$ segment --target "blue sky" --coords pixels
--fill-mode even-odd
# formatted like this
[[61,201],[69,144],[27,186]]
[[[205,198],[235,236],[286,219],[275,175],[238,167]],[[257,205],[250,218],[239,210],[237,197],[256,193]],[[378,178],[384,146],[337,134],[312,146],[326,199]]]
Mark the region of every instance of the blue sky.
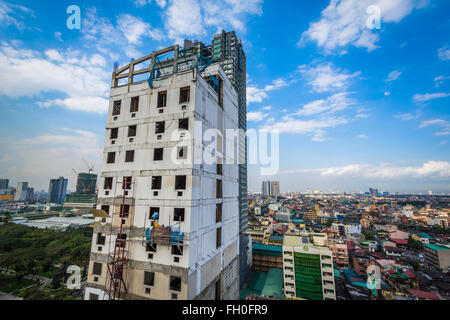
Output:
[[[282,191],[329,190],[360,191],[373,187],[394,192],[450,192],[450,18],[450,2],[442,0],[340,0],[293,1],[255,0],[243,2],[231,0],[217,2],[200,0],[129,0],[111,2],[95,1],[0,1],[0,176],[10,179],[13,186],[18,181],[27,181],[38,189],[47,188],[49,179],[62,175],[70,179],[69,188],[73,189],[75,177],[71,169],[86,170],[83,158],[100,170],[111,72],[115,61],[123,65],[154,50],[180,42],[185,38],[210,42],[216,31],[234,29],[243,40],[247,58],[249,128],[280,129],[280,173],[263,179],[280,179]],[[69,30],[66,25],[68,5],[81,7],[81,30]],[[369,5],[380,8],[381,29],[372,29],[367,27]],[[249,191],[258,191],[262,178],[257,167],[251,166],[249,172]]]

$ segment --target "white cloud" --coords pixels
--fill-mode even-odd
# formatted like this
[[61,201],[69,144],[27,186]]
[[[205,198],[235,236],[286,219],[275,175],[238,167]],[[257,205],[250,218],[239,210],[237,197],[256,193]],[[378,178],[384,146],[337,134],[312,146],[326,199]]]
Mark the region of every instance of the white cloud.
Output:
[[316,169],[305,169],[281,172],[284,173],[308,173],[306,172],[318,173],[322,176],[327,177],[340,177],[345,176],[357,178],[367,178],[379,180],[394,179],[403,179],[407,178],[418,179],[428,179],[433,180],[440,179],[444,180],[450,178],[450,163],[445,161],[429,161],[418,167],[410,166],[391,166],[387,164],[374,165],[362,164],[352,164],[344,166],[340,166]]
[[450,135],[450,122],[447,121],[442,119],[431,119],[433,120],[422,121],[420,125],[419,124],[419,128],[425,128],[431,126],[437,126],[441,128],[440,131],[434,133],[435,136],[443,136]]
[[390,96],[391,94],[392,93],[387,91],[385,92],[384,93],[385,96]]
[[450,76],[445,76],[442,75],[438,76],[434,78],[435,86],[435,87],[439,87],[444,84],[445,81],[449,79],[450,79]]
[[19,30],[23,30],[27,28],[25,24],[22,20],[23,20],[23,14],[26,14],[30,16],[35,16],[32,10],[26,7],[20,5],[12,4],[2,1],[0,1],[0,26],[9,26],[13,25]]
[[[134,4],[139,8],[139,7],[143,7],[148,4],[152,3],[153,1],[154,0],[134,0]],[[167,6],[167,1],[165,0],[155,0],[156,4],[161,8],[165,8],[166,4]]]
[[349,92],[340,92],[329,97],[325,99],[322,99],[311,102],[303,106],[300,110],[296,112],[296,115],[301,116],[308,116],[318,114],[324,112],[328,112],[332,113],[338,111],[344,110],[354,103],[348,98]]
[[290,84],[281,78],[274,80],[271,84],[267,85],[263,88],[258,88],[254,86],[248,86],[247,89],[247,104],[249,104],[255,102],[261,102],[268,97],[268,92],[273,91],[287,86]]
[[349,86],[353,79],[359,76],[361,72],[350,73],[337,67],[335,67],[330,63],[326,64],[322,64],[315,67],[309,68],[309,69],[303,66],[299,66],[299,72],[303,74],[306,78],[313,91],[318,92],[325,92],[341,90],[345,90]]
[[395,115],[394,116],[394,117],[402,120],[407,121],[415,119],[419,117],[419,114],[405,113],[400,113]]
[[110,74],[103,69],[107,61],[99,55],[85,56],[75,52],[62,53],[52,49],[45,51],[45,55],[35,51],[15,48],[3,41],[0,47],[0,71],[2,78],[0,85],[0,93],[12,98],[27,97],[33,97],[43,93],[57,92],[67,97],[54,100],[40,101],[38,105],[47,107],[53,104],[65,107],[71,110],[76,110],[100,113],[107,112],[107,96],[109,89]]
[[0,141],[0,146],[7,156],[0,164],[0,171],[20,181],[29,181],[32,187],[47,189],[49,179],[63,176],[69,179],[69,188],[73,189],[77,180],[71,168],[75,168],[78,172],[86,170],[83,160],[84,157],[89,163],[93,164],[96,171],[101,170],[102,158],[103,152],[99,135],[89,131],[79,129],[59,128],[53,132],[22,139],[8,136],[8,140]]
[[207,28],[211,27],[214,28],[213,32],[219,32],[223,29],[232,29],[243,34],[246,30],[246,21],[248,15],[262,15],[262,4],[263,0],[250,0],[246,1],[232,0],[219,1],[203,0],[169,0],[164,14],[165,20],[165,27],[170,39],[176,40],[180,44],[184,38],[201,37],[207,35]]
[[440,59],[444,61],[449,60],[450,60],[450,48],[447,46],[443,47],[438,49],[438,55]]
[[436,99],[444,98],[450,96],[450,93],[434,93],[428,94],[416,94],[413,96],[413,100],[417,103],[421,103]]
[[137,45],[141,44],[141,38],[148,36],[156,40],[162,40],[163,36],[162,32],[158,30],[152,30],[150,24],[146,23],[141,19],[128,14],[122,14],[117,17],[117,22],[119,30],[123,33],[129,44]]
[[385,81],[387,82],[391,82],[396,80],[401,76],[402,72],[395,70],[391,72],[390,72],[386,80]]
[[250,121],[260,121],[264,120],[267,116],[268,115],[262,112],[258,111],[259,112],[248,112],[247,115],[247,120]]
[[357,47],[365,47],[369,52],[378,48],[377,44],[379,37],[377,30],[372,30],[367,27],[367,22],[371,16],[367,12],[368,7],[372,5],[378,7],[381,11],[381,19],[382,23],[387,23],[398,22],[411,13],[414,9],[418,9],[426,6],[428,1],[418,0],[331,0],[328,6],[322,11],[321,18],[316,22],[311,23],[309,29],[303,33],[298,43],[299,47],[308,41],[312,41],[316,42],[318,46],[322,47],[329,53],[349,45],[353,45]]
[[360,134],[356,136],[358,139],[367,139],[368,137],[368,136],[364,134]]

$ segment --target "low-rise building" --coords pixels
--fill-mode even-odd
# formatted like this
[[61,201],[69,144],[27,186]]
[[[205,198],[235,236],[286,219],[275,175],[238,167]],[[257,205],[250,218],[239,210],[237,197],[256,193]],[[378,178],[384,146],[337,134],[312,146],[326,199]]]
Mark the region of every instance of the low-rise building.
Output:
[[447,246],[436,244],[425,244],[424,247],[425,261],[427,264],[435,266],[444,270],[450,267],[450,245],[445,245]]

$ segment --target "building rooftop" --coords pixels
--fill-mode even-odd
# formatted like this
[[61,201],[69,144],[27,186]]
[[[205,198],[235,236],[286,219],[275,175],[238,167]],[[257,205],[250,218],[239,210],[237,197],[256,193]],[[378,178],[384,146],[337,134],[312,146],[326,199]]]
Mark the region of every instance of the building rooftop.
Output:
[[283,289],[283,270],[279,268],[271,268],[268,273],[267,275],[261,295],[268,297],[277,297],[281,298],[284,296]]
[[440,245],[436,244],[425,244],[425,246],[436,251],[443,250],[450,250],[450,248],[447,246]]

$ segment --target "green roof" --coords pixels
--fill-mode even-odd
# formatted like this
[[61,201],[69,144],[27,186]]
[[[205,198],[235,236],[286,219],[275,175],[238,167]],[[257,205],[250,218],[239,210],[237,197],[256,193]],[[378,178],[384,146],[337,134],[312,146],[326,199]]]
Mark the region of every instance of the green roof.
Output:
[[450,248],[445,246],[443,246],[436,244],[425,244],[425,246],[429,247],[429,248],[437,251],[440,250],[450,250]]
[[251,291],[256,293],[254,294],[260,295],[264,287],[265,281],[267,276],[267,272],[255,271],[252,275],[245,289]]
[[261,295],[268,297],[282,297],[283,295],[283,270],[280,268],[271,268],[268,273],[266,279]]
[[254,243],[253,242],[252,247],[253,252],[264,251],[265,254],[270,255],[274,255],[281,256],[282,254],[282,246],[272,245],[266,245],[258,243]]

